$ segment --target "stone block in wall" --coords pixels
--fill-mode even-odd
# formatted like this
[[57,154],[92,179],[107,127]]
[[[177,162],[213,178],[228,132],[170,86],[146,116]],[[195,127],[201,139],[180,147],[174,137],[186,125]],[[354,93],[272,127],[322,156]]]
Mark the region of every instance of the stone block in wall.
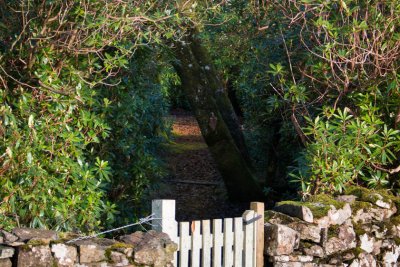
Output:
[[393,216],[397,211],[396,205],[392,205],[390,209],[382,208],[378,207],[368,202],[356,201],[352,204],[353,214],[353,221],[356,223],[364,224],[369,223],[371,223],[375,221],[381,222],[387,220]]
[[307,240],[319,243],[321,239],[321,228],[316,225],[309,223],[294,217],[291,217],[285,214],[275,211],[270,210],[265,212],[265,222],[272,224],[280,224],[285,225],[300,233],[300,240]]
[[25,246],[21,246],[18,250],[18,267],[53,267],[53,258],[50,249],[51,248],[47,245],[23,245]]
[[77,264],[78,260],[78,256],[77,249],[75,246],[71,246],[64,244],[61,243],[57,244],[52,244],[51,247],[51,251],[53,254],[54,260],[58,267],[73,267],[76,262]]
[[27,241],[34,238],[37,239],[57,240],[58,239],[58,235],[56,231],[38,229],[26,228],[14,228],[12,232],[12,234],[18,237],[18,241]]
[[370,254],[366,253],[360,253],[358,257],[358,259],[353,260],[349,267],[376,267],[377,265],[376,259]]
[[325,257],[325,255],[324,251],[322,247],[318,245],[312,245],[312,246],[304,248],[303,249],[304,254],[315,257],[321,258]]
[[3,243],[12,243],[17,241],[18,239],[18,237],[4,230],[0,230],[0,236],[3,240],[2,244]]
[[273,262],[297,262],[308,263],[313,261],[313,256],[303,255],[281,255],[277,256],[274,256],[270,257],[270,261]]
[[0,259],[11,258],[14,254],[15,250],[14,248],[0,245]]
[[106,248],[103,247],[93,243],[91,244],[83,244],[79,245],[79,263],[92,263],[104,261],[107,259],[106,256]]
[[171,241],[167,234],[159,232],[153,231],[144,232],[138,232],[128,235],[121,237],[121,240],[126,243],[133,245],[133,257],[135,264],[142,265],[151,265],[155,267],[161,267],[172,266],[173,254],[177,249],[177,245]]
[[395,264],[399,262],[400,262],[400,245],[397,245],[394,240],[387,239],[389,240],[384,240],[382,243],[382,251],[383,249],[382,256],[382,263],[383,263],[385,267],[387,266],[389,267],[396,266]]
[[126,255],[123,253],[115,251],[111,251],[110,253],[109,251],[108,259],[109,263],[112,263],[116,265],[114,266],[127,266],[129,265],[129,261]]
[[10,259],[6,258],[8,259],[0,259],[0,267],[12,267],[12,263]]
[[333,205],[329,205],[329,210],[327,211],[327,215],[314,220],[314,224],[315,222],[319,227],[323,228],[327,228],[332,225],[340,225],[342,224],[349,219],[352,215],[352,210],[350,204],[346,203],[341,208],[337,208]]
[[308,262],[309,263],[299,262],[276,262],[272,265],[275,267],[319,267],[319,265],[314,263]]
[[296,217],[304,221],[311,223],[313,223],[313,215],[310,209],[299,202],[283,202],[282,204],[278,203],[278,204],[274,209],[274,210],[285,214],[294,217]]
[[356,235],[352,224],[350,220],[336,228],[329,228],[329,236],[330,236],[324,245],[325,254],[330,255],[345,251],[356,247],[357,243],[356,242]]
[[265,236],[264,240],[265,244],[265,250],[266,254],[273,256],[284,255],[290,255],[293,251],[299,247],[300,238],[300,234],[296,231],[284,225],[276,224],[265,224]]

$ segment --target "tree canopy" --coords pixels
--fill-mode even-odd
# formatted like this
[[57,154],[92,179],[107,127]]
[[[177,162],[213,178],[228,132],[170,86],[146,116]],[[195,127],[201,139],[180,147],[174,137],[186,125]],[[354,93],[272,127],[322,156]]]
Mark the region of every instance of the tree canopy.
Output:
[[400,137],[398,127],[400,120],[399,75],[400,41],[400,4],[396,1],[321,0],[313,1],[216,1],[44,0],[0,1],[0,227],[19,225],[67,230],[92,231],[139,215],[143,192],[165,173],[158,152],[170,136],[169,126],[165,118],[171,105],[189,107],[195,115],[224,180],[232,199],[261,198],[261,191],[270,198],[294,197],[297,190],[303,198],[320,193],[339,193],[352,184],[398,191]]

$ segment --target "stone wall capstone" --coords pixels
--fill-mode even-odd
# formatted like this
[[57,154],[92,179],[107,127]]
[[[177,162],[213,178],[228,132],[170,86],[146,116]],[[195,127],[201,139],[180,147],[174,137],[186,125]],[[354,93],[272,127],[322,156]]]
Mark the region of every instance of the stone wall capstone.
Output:
[[335,198],[325,195],[316,196],[309,202],[284,201],[277,204],[274,210],[265,211],[265,253],[270,266],[279,267],[332,267],[336,266],[367,267],[383,266],[388,267],[400,266],[400,211],[400,198],[383,191],[375,191],[354,187],[347,191],[348,195],[339,196]]
[[57,266],[62,267],[108,267],[127,266],[134,267],[138,266],[171,267],[174,253],[177,249],[177,245],[171,241],[168,235],[154,231],[142,232],[138,232],[120,237],[118,241],[116,240],[101,238],[95,238],[76,241],[72,242],[67,242],[78,236],[74,234],[60,233],[54,231],[24,228],[16,228],[11,233],[0,229],[0,267],[53,267]]

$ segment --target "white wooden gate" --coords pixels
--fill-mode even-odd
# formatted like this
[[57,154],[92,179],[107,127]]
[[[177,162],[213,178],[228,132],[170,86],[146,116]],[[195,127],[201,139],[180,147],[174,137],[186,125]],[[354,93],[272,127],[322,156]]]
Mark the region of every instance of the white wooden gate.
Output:
[[264,203],[252,202],[251,205],[252,210],[246,210],[242,217],[209,220],[205,220],[188,222],[177,222],[175,219],[175,200],[153,200],[152,205],[152,212],[155,218],[153,229],[167,233],[170,237],[178,246],[178,251],[175,255],[174,262],[174,266],[181,267],[218,267],[222,266],[227,267],[263,267],[263,258],[264,230],[263,223]]

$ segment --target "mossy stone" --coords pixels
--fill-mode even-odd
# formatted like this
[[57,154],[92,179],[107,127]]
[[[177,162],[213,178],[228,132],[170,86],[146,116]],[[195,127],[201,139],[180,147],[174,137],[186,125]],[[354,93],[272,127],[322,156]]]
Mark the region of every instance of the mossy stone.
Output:
[[298,201],[286,201],[278,202],[276,206],[288,204],[289,205],[300,206],[304,206],[310,209],[315,219],[318,219],[323,217],[326,216],[331,209],[331,205],[335,207],[336,209],[340,209],[344,207],[345,203],[337,201],[332,197],[326,194],[318,194],[320,195],[311,196],[306,202]]
[[359,201],[368,202],[374,204],[379,200],[381,200],[379,196],[381,196],[383,201],[387,203],[394,203],[399,210],[400,204],[400,197],[395,196],[389,191],[384,189],[374,190],[362,187],[356,186],[351,186],[346,189],[346,194],[349,194],[354,195],[358,197]]

